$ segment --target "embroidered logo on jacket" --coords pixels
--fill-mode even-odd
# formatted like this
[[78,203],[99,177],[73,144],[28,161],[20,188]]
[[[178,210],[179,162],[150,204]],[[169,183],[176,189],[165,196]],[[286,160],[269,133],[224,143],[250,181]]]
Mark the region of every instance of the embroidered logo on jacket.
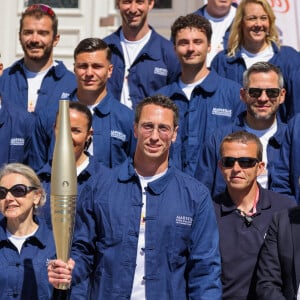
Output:
[[155,74],[163,76],[167,76],[168,74],[168,70],[163,68],[155,67],[154,71],[154,75]]
[[64,92],[62,93],[60,98],[63,100],[64,99],[68,99],[70,95],[70,93]]
[[219,108],[213,108],[212,111],[212,115],[217,115],[221,116],[230,117],[232,116],[232,111],[231,109]]
[[11,138],[10,143],[11,146],[23,146],[24,144],[24,138]]
[[192,217],[184,216],[176,216],[176,224],[188,226],[191,226],[193,221]]
[[111,137],[116,138],[123,141],[124,143],[126,140],[126,134],[123,133],[115,130],[111,130]]

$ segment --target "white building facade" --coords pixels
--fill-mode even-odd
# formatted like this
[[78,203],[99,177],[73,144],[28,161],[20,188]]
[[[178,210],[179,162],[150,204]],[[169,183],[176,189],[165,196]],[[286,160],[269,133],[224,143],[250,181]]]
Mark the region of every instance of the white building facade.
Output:
[[[59,32],[61,36],[60,42],[54,51],[55,58],[59,60],[63,60],[69,69],[73,69],[73,51],[75,47],[81,39],[89,37],[96,37],[103,38],[118,28],[120,24],[120,19],[118,11],[115,7],[115,0],[7,0],[0,0],[0,9],[1,13],[0,24],[0,30],[1,42],[0,46],[1,60],[6,68],[16,60],[22,57],[23,53],[18,39],[19,23],[21,12],[29,5],[35,3],[42,3],[50,5],[57,14],[59,21]],[[300,50],[300,0],[268,0],[272,6],[277,18],[277,24],[283,44],[288,45]],[[207,0],[156,0],[156,7],[149,13],[149,23],[161,34],[168,38],[170,37],[170,26],[177,17],[194,11],[205,3]]]
[[[24,56],[18,39],[19,23],[21,12],[29,5],[35,3],[41,3],[48,4],[53,8],[57,15],[59,20],[59,32],[61,36],[60,41],[54,51],[55,59],[63,60],[70,70],[73,68],[73,51],[75,47],[81,39],[89,37],[96,37],[103,38],[118,28],[120,21],[118,11],[115,7],[115,0],[47,0],[42,1],[32,0],[0,0],[0,7],[1,15],[0,22],[0,26],[1,46],[0,44],[1,59],[5,68],[12,64],[16,60]],[[156,8],[152,10],[149,16],[149,22],[158,32],[167,37],[170,37],[170,27],[172,23],[179,15],[183,15],[194,11],[203,4],[203,0],[190,0],[186,1],[178,0],[156,0]]]

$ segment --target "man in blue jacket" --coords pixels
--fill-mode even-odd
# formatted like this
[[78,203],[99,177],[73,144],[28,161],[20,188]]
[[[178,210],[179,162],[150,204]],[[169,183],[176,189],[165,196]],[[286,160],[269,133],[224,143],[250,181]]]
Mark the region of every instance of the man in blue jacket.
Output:
[[148,23],[148,14],[153,8],[155,0],[116,0],[116,5],[120,12],[122,20],[122,26],[115,32],[108,36],[104,39],[112,51],[112,63],[115,67],[111,77],[108,82],[108,88],[113,93],[114,97],[129,107],[134,109],[137,104],[144,98],[150,95],[163,86],[175,81],[180,71],[179,63],[175,54],[172,43],[157,33]]
[[281,71],[275,66],[267,62],[259,62],[252,65],[248,70],[244,72],[243,83],[243,87],[240,92],[241,99],[246,105],[247,110],[240,114],[232,124],[225,126],[214,131],[212,135],[206,140],[196,168],[195,177],[207,186],[213,196],[223,191],[225,187],[225,182],[217,165],[220,158],[219,148],[223,138],[227,135],[233,132],[243,130],[253,133],[258,136],[263,145],[263,160],[266,164],[263,172],[258,178],[258,182],[265,188],[269,189],[273,180],[273,175],[277,172],[274,166],[277,162],[280,151],[284,144],[283,140],[286,126],[277,116],[279,108],[285,99],[285,90],[283,87],[284,81]]
[[211,50],[207,56],[207,66],[210,66],[210,62],[217,53],[227,48],[227,43],[232,22],[236,12],[236,8],[237,4],[231,0],[222,1],[218,0],[207,0],[207,3],[194,12],[195,14],[203,16],[210,21],[212,27],[213,35],[212,33]]
[[[274,213],[291,207],[297,204],[286,196],[265,189],[260,186],[257,181],[257,177],[264,171],[264,163],[262,160],[262,153],[263,147],[258,137],[251,133],[244,131],[239,131],[230,134],[224,138],[220,146],[221,157],[219,163],[219,165],[227,187],[222,193],[214,197],[214,205],[219,227],[220,239],[220,249],[222,265],[222,272],[223,300],[236,299],[260,299],[255,296],[255,270],[260,250],[264,240],[265,235]],[[272,297],[268,299],[276,299]]]
[[52,8],[43,4],[33,4],[26,9],[22,14],[20,22],[19,39],[24,53],[24,57],[5,70],[0,78],[0,89],[4,97],[4,101],[7,100],[8,104],[12,103],[24,110],[37,114],[43,111],[47,111],[47,114],[52,116],[53,122],[58,108],[58,101],[61,97],[69,94],[76,86],[75,76],[71,71],[67,70],[64,64],[60,61],[53,60],[53,48],[58,44],[60,37],[58,33],[58,20]]
[[[26,9],[22,14],[20,22],[19,39],[24,53],[24,57],[5,70],[0,78],[0,87],[3,103],[12,110],[16,107],[19,108],[13,112],[17,115],[19,110],[26,112],[30,112],[34,118],[39,118],[41,114],[47,115],[41,119],[44,128],[48,127],[44,123],[54,124],[55,117],[58,110],[58,102],[62,97],[66,97],[76,87],[76,83],[74,74],[66,68],[63,62],[53,60],[53,49],[59,41],[58,26],[58,20],[52,8],[43,4],[33,4]],[[47,133],[51,135],[52,125]],[[31,159],[32,157],[35,163],[35,157],[31,155]],[[34,163],[30,165],[34,168]]]
[[204,143],[214,130],[228,124],[232,123],[238,114],[245,108],[239,97],[240,85],[232,81],[218,75],[213,69],[211,70],[206,67],[206,60],[207,54],[210,50],[211,37],[212,33],[211,25],[208,20],[201,16],[193,14],[179,17],[173,24],[171,29],[175,50],[180,62],[182,72],[180,78],[175,82],[160,89],[157,93],[167,96],[175,102],[178,107],[180,116],[180,124],[176,142],[174,143],[171,156],[178,168],[193,176],[196,168],[197,159]]
[[[103,40],[96,38],[86,38],[79,42],[74,51],[74,70],[77,82],[77,86],[67,98],[72,101],[77,101],[89,107],[93,116],[92,129],[93,127],[93,137],[90,144],[87,149],[89,153],[93,155],[96,161],[101,163],[107,167],[112,168],[122,163],[129,156],[133,155],[135,148],[135,140],[132,126],[134,117],[133,111],[115,99],[107,87],[107,81],[111,76],[113,69],[111,62],[111,50]],[[53,124],[48,122],[45,129],[43,124],[48,115],[44,114],[37,122],[37,129],[33,137],[34,143],[34,152],[32,164],[34,164],[34,168],[38,169],[52,157],[53,139],[53,129],[50,136],[44,133],[50,132],[50,127],[53,128]]]
[[90,292],[89,299],[146,299],[150,300],[165,299],[221,299],[220,263],[217,225],[209,192],[200,182],[176,169],[168,160],[170,145],[175,141],[178,128],[178,111],[176,105],[167,97],[159,95],[144,99],[136,108],[134,131],[137,138],[137,144],[134,160],[130,159],[113,171],[112,176],[98,182],[93,195],[87,185],[77,219],[72,250],[72,257],[75,261],[70,260],[67,264],[59,260],[53,261],[48,267],[49,280],[56,287],[59,282],[70,282],[73,268],[73,285],[79,284],[84,278],[91,277]]

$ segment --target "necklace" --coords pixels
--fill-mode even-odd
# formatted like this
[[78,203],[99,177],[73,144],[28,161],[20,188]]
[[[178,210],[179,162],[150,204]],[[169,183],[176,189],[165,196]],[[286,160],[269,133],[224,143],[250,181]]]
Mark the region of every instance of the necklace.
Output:
[[253,219],[257,212],[257,204],[259,196],[259,189],[257,189],[256,196],[254,200],[252,209],[248,212],[246,212],[240,209],[236,209],[238,213],[244,217],[246,225],[249,226],[250,226],[253,221]]

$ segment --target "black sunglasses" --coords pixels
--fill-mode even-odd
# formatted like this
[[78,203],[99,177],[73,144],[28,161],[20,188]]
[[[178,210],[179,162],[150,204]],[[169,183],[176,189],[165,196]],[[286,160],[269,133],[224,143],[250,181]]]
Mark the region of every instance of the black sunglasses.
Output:
[[48,15],[53,18],[55,15],[54,11],[53,10],[50,6],[43,4],[34,4],[26,8],[25,12],[26,12],[37,9],[42,11]]
[[17,184],[8,189],[4,187],[0,186],[0,200],[5,199],[6,196],[9,191],[14,197],[23,197],[27,195],[30,192],[37,189],[36,187],[28,186],[27,186],[23,184]]
[[255,98],[259,98],[262,94],[263,91],[265,91],[269,99],[270,98],[277,98],[279,96],[281,89],[279,88],[268,88],[264,89],[260,88],[249,88],[245,90],[248,92],[249,96]]
[[236,161],[237,161],[240,167],[243,168],[251,168],[255,166],[259,161],[257,158],[247,157],[237,157],[239,158],[233,157],[222,157],[221,160],[221,165],[226,168],[232,168],[234,165]]

